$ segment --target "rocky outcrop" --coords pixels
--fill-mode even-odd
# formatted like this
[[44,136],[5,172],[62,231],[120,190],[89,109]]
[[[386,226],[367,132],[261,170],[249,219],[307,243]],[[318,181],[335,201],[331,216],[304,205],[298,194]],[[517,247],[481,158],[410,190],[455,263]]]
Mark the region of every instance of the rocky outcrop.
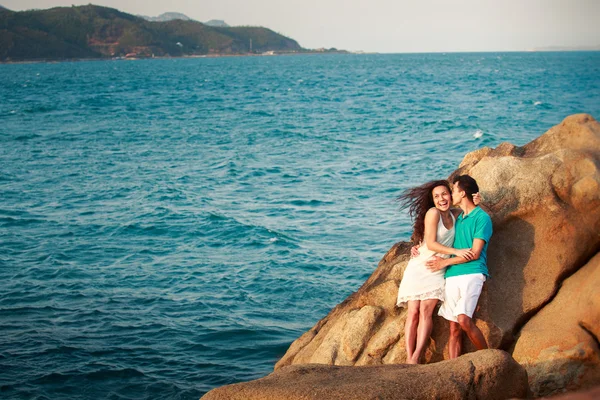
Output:
[[537,139],[522,147],[504,144],[493,150],[484,149],[467,155],[456,173],[469,173],[477,180],[493,216],[494,235],[490,243],[488,258],[493,279],[489,282],[487,294],[492,294],[487,302],[490,321],[501,335],[501,347],[509,348],[521,326],[553,297],[562,281],[586,263],[600,248],[600,174],[600,125],[589,115],[581,114],[569,117]]
[[[504,143],[494,149],[484,148],[466,155],[455,174],[468,173],[477,180],[494,224],[494,235],[490,241],[488,259],[491,278],[486,284],[480,300],[476,321],[491,347],[515,352],[516,359],[525,363],[531,375],[531,386],[535,389],[547,387],[542,382],[552,371],[562,375],[563,368],[556,358],[574,360],[568,369],[585,364],[585,371],[597,371],[599,349],[593,337],[597,337],[597,319],[582,326],[583,317],[571,309],[563,310],[571,316],[563,322],[566,330],[574,324],[581,328],[563,337],[562,330],[550,335],[549,326],[531,319],[537,315],[547,324],[554,318],[560,319],[554,301],[558,304],[564,296],[556,296],[562,283],[588,262],[600,248],[600,125],[590,115],[580,114],[569,117],[537,139],[522,147]],[[405,359],[403,332],[405,310],[394,307],[397,289],[408,260],[409,243],[400,243],[393,246],[364,285],[292,344],[275,369],[294,364],[316,363],[345,366],[377,365],[403,363]],[[432,339],[423,361],[432,362],[445,360],[448,335],[447,322],[436,316]],[[589,377],[597,377],[596,372],[585,372],[576,379],[554,379],[554,389],[584,387]],[[547,341],[536,348],[537,332],[547,333]],[[595,300],[588,306],[597,312],[599,303]],[[553,345],[558,346],[553,354],[543,352]],[[576,346],[586,333],[583,348]],[[474,350],[466,339],[465,351]],[[589,355],[573,356],[580,350]],[[538,391],[535,395],[542,395],[547,391]]]
[[488,350],[466,355],[457,359],[428,365],[387,365],[359,367],[340,367],[314,364],[308,365],[295,365],[282,368],[264,378],[250,382],[225,386],[211,391],[204,396],[202,400],[305,400],[342,399],[346,400],[363,399],[457,399],[504,399],[514,397],[526,397],[528,391],[526,371],[506,353],[499,350]]
[[[505,143],[494,149],[486,148],[467,154],[455,174],[469,174],[477,180],[494,224],[494,235],[490,241],[488,255],[491,278],[484,287],[475,320],[491,347],[508,351],[515,358],[500,350],[484,350],[447,361],[448,324],[442,318],[434,317],[434,330],[423,360],[427,365],[402,365],[406,357],[403,334],[406,310],[395,307],[397,290],[407,263],[410,243],[398,243],[391,248],[362,287],[337,306],[311,329],[295,341],[275,367],[274,373],[260,380],[214,389],[204,399],[279,399],[506,398],[527,396],[526,369],[529,386],[536,397],[592,387],[600,381],[600,256],[600,125],[589,114],[572,115],[535,140],[521,147]],[[473,351],[471,344],[465,338],[464,351]]]
[[600,344],[598,340],[600,335],[600,253],[587,264],[564,282],[556,297],[522,328],[512,355],[527,368],[533,392],[539,395],[547,395],[560,392],[564,389],[575,389],[600,383]]

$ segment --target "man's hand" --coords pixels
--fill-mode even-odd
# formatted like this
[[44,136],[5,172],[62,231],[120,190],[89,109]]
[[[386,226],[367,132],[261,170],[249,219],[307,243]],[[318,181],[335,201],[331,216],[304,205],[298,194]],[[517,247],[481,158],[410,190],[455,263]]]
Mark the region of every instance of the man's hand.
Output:
[[419,245],[414,245],[416,246],[411,247],[411,258],[415,258],[419,256],[420,254],[420,252],[418,250]]
[[446,260],[442,258],[437,256],[434,256],[427,260],[426,265],[427,269],[433,272],[439,271],[447,266],[445,263]]

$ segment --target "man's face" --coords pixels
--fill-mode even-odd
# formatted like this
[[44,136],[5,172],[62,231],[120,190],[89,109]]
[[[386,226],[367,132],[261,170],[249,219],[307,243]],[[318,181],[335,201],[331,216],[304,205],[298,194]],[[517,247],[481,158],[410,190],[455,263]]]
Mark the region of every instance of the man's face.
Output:
[[464,196],[464,191],[461,190],[459,186],[458,182],[457,182],[452,185],[452,201],[453,205],[459,205],[461,201]]

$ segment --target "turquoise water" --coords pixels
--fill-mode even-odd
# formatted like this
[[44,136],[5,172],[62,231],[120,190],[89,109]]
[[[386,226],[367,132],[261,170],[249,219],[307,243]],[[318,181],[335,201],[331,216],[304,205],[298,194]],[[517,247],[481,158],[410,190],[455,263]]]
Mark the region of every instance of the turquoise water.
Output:
[[393,243],[410,238],[410,221],[393,200],[404,188],[449,175],[467,152],[506,141],[522,146],[573,113],[586,112],[600,118],[600,52],[520,53],[292,56],[87,62],[48,64],[0,65],[0,398],[138,399],[196,399],[213,387],[256,378],[268,374],[289,345],[364,282]]

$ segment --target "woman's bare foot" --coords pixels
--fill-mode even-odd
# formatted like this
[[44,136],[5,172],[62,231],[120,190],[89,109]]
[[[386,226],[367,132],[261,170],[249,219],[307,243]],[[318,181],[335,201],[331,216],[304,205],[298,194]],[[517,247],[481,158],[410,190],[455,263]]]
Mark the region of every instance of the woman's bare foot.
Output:
[[419,364],[418,360],[418,356],[417,358],[411,357],[409,358],[407,358],[406,364]]

